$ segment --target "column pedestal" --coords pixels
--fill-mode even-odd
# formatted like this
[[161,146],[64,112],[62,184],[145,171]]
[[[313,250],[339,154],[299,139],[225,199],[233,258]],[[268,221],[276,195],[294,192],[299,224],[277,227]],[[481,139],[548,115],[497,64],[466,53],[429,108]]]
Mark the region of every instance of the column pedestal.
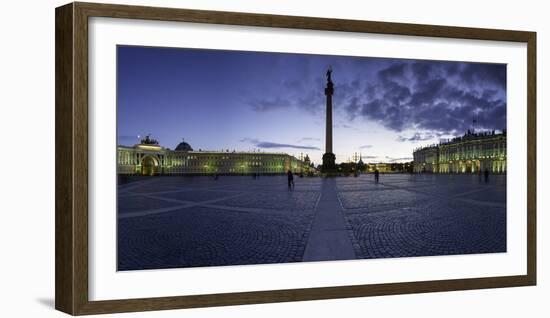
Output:
[[329,173],[336,172],[335,155],[332,153],[325,153],[322,158],[323,161],[322,166],[322,172],[325,173]]

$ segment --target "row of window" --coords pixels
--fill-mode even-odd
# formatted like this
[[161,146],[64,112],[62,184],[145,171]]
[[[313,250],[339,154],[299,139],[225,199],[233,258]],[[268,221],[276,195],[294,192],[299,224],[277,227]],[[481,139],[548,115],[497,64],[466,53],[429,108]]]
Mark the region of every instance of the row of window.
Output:
[[[285,164],[285,157],[243,156],[202,156],[190,155],[172,156],[161,156],[156,158],[160,160],[160,165],[171,165],[194,166],[210,165],[225,166],[239,164],[234,161],[245,161],[242,165],[251,166],[280,166]],[[126,151],[118,151],[118,164],[126,165],[139,164],[140,156],[144,156],[146,154],[138,154]],[[296,164],[296,160],[291,160],[292,164]],[[231,160],[229,162],[224,160]],[[210,162],[204,162],[206,161],[212,161]]]
[[430,172],[449,173],[477,173],[486,169],[493,173],[502,173],[506,172],[506,161],[492,161],[489,165],[481,164],[479,168],[476,164],[469,165],[463,164],[443,164],[431,166],[432,165],[415,167],[415,170],[419,172],[424,171]]
[[[456,160],[479,159],[497,157],[506,156],[506,148],[502,149],[495,149],[472,151],[448,152],[444,152],[440,153],[438,161],[442,162],[452,160]],[[414,155],[414,160],[417,162],[426,162],[437,161],[437,155],[432,153],[428,154],[416,153]]]
[[282,166],[285,164],[282,162],[242,162],[242,163],[231,161],[217,161],[211,162],[197,161],[175,160],[168,160],[168,165],[177,166],[182,166],[186,167],[191,166]]
[[246,156],[210,156],[182,155],[169,155],[168,158],[170,160],[274,160],[283,161],[286,159],[283,157],[276,157]]
[[[173,167],[165,169],[165,173],[212,173],[222,173],[227,172],[244,173],[252,171],[245,168],[238,168],[220,169],[214,168],[216,169],[208,168],[192,168],[176,167]],[[271,168],[253,169],[253,171],[267,173],[281,173],[286,171],[281,167],[277,168]]]

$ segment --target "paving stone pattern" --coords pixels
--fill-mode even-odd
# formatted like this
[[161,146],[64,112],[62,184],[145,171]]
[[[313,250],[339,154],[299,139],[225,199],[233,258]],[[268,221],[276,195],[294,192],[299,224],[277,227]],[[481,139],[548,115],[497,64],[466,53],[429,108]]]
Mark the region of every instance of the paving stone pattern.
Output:
[[[336,239],[342,244],[350,244],[348,257],[360,259],[506,252],[506,176],[491,175],[487,184],[476,176],[464,175],[428,175],[382,174],[379,183],[375,183],[372,174],[358,177],[341,177],[330,180],[318,178],[295,178],[295,187],[291,192],[287,189],[286,176],[264,176],[257,178],[236,176],[206,177],[142,177],[118,186],[118,270],[127,270],[299,262],[305,260],[331,260],[325,249],[322,255],[315,255],[321,243]],[[325,219],[339,220],[345,230],[336,236],[323,219],[314,222],[321,210]],[[322,195],[328,196],[327,189],[334,189],[338,201],[327,210],[326,202],[336,202],[321,199]],[[342,255],[335,255],[333,259],[342,259]]]

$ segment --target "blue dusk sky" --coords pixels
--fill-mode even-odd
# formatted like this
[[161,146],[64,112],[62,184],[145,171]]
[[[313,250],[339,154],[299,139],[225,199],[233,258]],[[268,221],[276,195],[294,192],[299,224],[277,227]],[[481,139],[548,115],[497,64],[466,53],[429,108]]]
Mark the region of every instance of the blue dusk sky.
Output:
[[117,50],[117,106],[118,144],[131,146],[139,142],[140,138],[149,133],[163,146],[173,149],[183,138],[196,150],[222,150],[284,152],[297,156],[301,153],[309,155],[315,164],[320,164],[324,149],[325,127],[325,101],[326,69],[331,66],[334,89],[333,147],[337,162],[347,161],[356,152],[361,154],[364,162],[402,162],[412,160],[413,149],[460,135],[472,128],[474,118],[476,131],[506,129],[506,65],[498,64],[299,54],[170,48],[120,46]]

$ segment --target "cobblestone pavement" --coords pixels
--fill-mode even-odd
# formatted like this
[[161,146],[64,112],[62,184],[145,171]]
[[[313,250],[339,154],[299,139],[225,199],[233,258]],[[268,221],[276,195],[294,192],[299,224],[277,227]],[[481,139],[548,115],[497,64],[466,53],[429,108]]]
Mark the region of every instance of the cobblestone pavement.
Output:
[[337,179],[338,193],[357,258],[380,258],[506,252],[506,177],[500,175],[490,176],[488,184],[476,176],[466,175],[380,175],[380,181],[377,185],[372,178],[345,178]]
[[[216,180],[210,177],[160,177],[138,178],[133,182],[119,185],[118,208],[118,270],[125,270],[296,262],[302,261],[313,226],[317,211],[324,210],[320,207],[323,178],[295,178],[295,190],[287,190],[286,176],[262,176],[258,180],[251,177],[223,176]],[[506,176],[491,176],[487,185],[474,176],[450,175],[381,175],[379,183],[375,184],[372,175],[363,175],[357,178],[336,178],[334,182],[339,204],[338,216],[343,220],[355,258],[376,258],[502,252],[506,252]],[[320,240],[317,229],[316,242]]]
[[263,176],[259,178],[232,176],[221,176],[218,180],[208,177],[166,177],[138,178],[138,181],[119,186],[118,251],[118,270],[233,265],[296,262],[302,261],[317,202],[320,196],[321,178],[295,178],[295,189],[289,192],[285,176]]

